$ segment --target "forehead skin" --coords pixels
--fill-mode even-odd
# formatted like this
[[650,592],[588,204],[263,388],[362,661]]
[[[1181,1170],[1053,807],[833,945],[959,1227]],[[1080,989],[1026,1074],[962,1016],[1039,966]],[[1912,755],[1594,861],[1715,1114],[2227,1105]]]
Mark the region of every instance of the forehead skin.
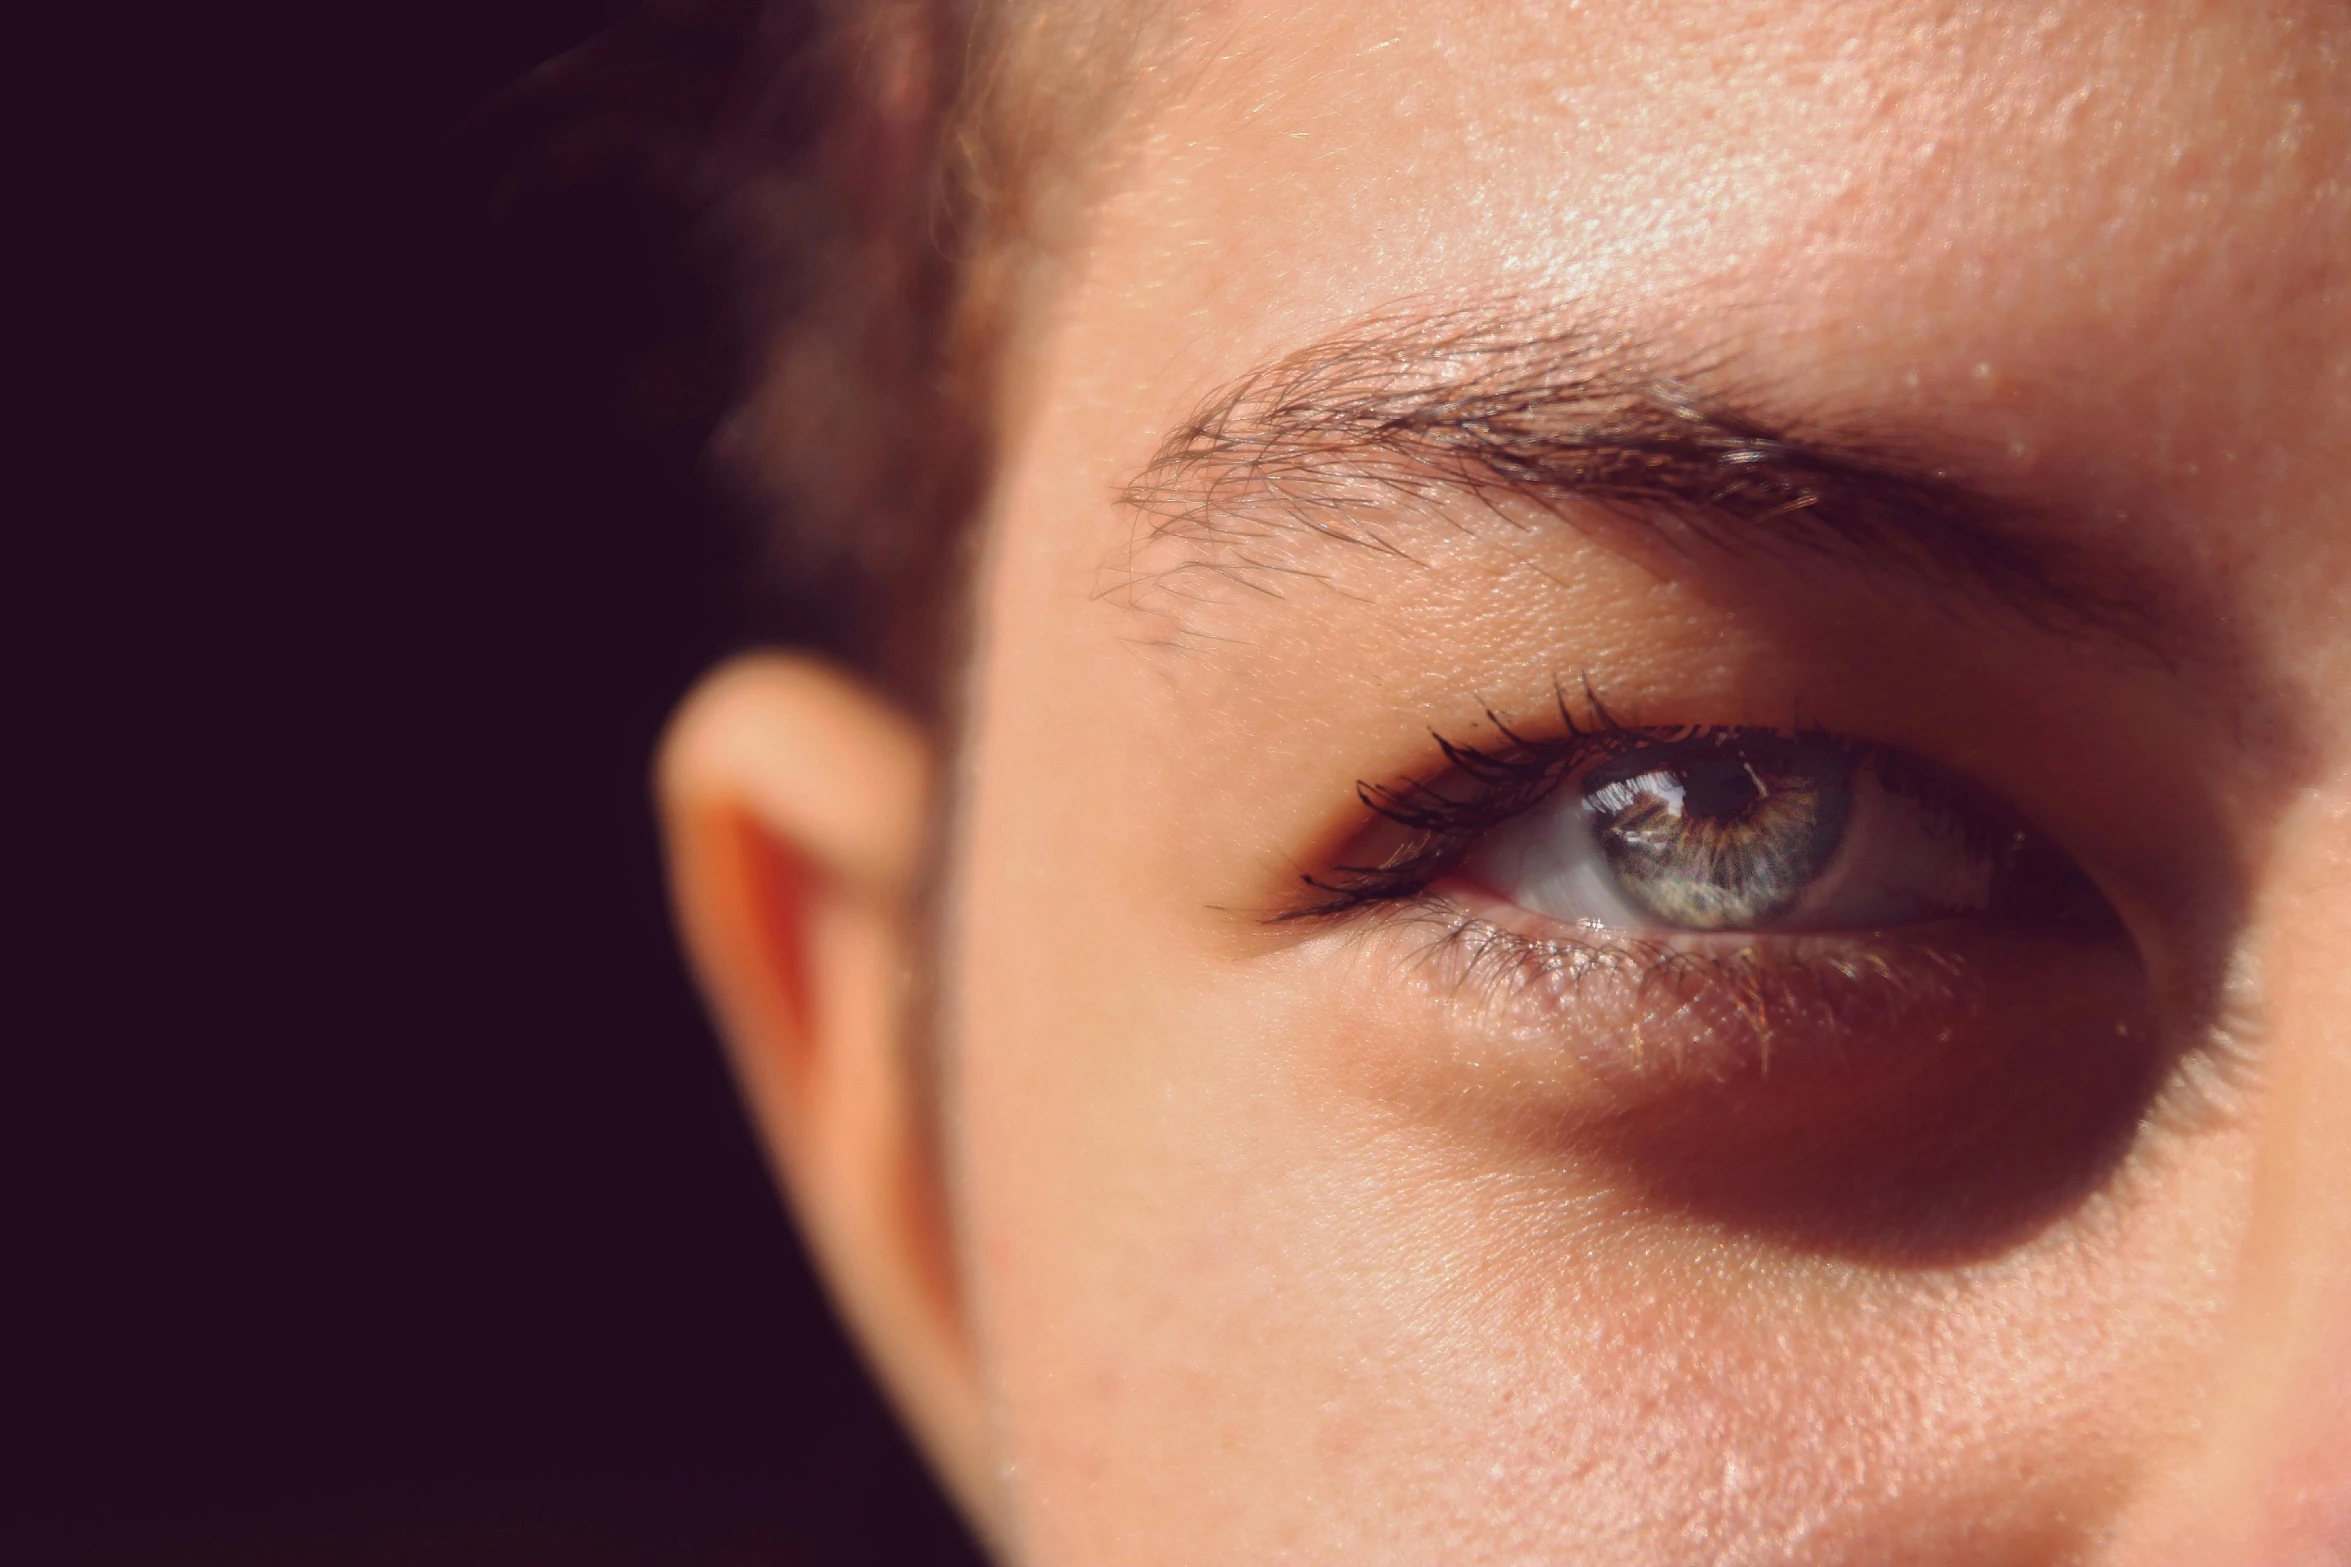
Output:
[[[2235,493],[2242,476],[2322,430],[2338,440],[2351,387],[2351,348],[2313,325],[2341,320],[2346,208],[2343,12],[2323,6],[1781,4],[1309,8],[1280,22],[1221,7],[1191,24],[1213,60],[1156,74],[1135,175],[1109,206],[1091,254],[1092,282],[1140,355],[1097,370],[1208,384],[1396,301],[1516,293],[1693,349],[1819,361],[1820,383],[1792,394],[1895,410],[1927,391],[1947,423],[1954,392],[1978,404],[1976,423],[2043,461],[2069,442],[2025,401],[2105,404],[2139,421],[2102,466],[2115,481]],[[2179,384],[2189,364],[2242,373]]]
[[[953,930],[957,1194],[1023,1558],[1038,1562],[2035,1561],[2080,1559],[2193,1419],[2241,1212],[2241,1137],[2226,1123],[2188,1138],[2089,1239],[2074,1225],[1951,1267],[1789,1269],[1764,1252],[1686,1247],[1622,1223],[1596,1187],[1510,1177],[1426,1106],[1486,1090],[1423,1077],[1410,1016],[1324,942],[1267,943],[1232,912],[1263,905],[1368,778],[1410,768],[1429,731],[1593,667],[1641,695],[1833,707],[1842,727],[1927,750],[1959,730],[2054,750],[2070,726],[2179,784],[2145,806],[2029,802],[2115,861],[2128,904],[2138,844],[2211,822],[2258,825],[2285,763],[2314,788],[2339,774],[2351,649],[2351,529],[2351,81],[2337,8],[2214,3],[1346,3],[1204,7],[1142,83],[1113,180],[1028,344],[982,594]],[[1317,582],[1267,606],[1242,593],[1159,607],[1104,588],[1138,535],[1117,494],[1201,401],[1239,376],[1402,304],[1496,300],[1726,366],[1798,416],[1915,429],[1975,454],[1983,483],[2061,499],[2062,526],[2174,580],[2211,626],[2214,668],[2122,671],[1954,625],[1887,642],[1883,606],[1805,630],[1812,684],[1782,690],[1741,671],[1790,646],[1788,622],[1572,542],[1526,586],[1527,543],[1441,571],[1303,559]],[[2231,684],[2282,693],[2274,735],[2221,720]],[[2222,846],[2258,909],[2266,843],[2249,825]]]

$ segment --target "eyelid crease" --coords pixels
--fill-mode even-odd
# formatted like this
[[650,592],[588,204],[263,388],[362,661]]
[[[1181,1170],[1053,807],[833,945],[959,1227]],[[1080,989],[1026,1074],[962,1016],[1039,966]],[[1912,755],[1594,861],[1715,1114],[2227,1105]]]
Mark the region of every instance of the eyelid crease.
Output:
[[2025,508],[1992,498],[1889,447],[1832,431],[1783,426],[1700,389],[1724,379],[1720,364],[1693,362],[1667,372],[1640,345],[1576,330],[1545,330],[1481,312],[1458,310],[1424,318],[1393,313],[1256,370],[1216,395],[1172,433],[1119,498],[1150,520],[1150,537],[1241,548],[1209,569],[1279,597],[1278,575],[1298,570],[1256,546],[1266,520],[1348,544],[1406,557],[1405,545],[1366,514],[1463,498],[1490,513],[1523,501],[1573,526],[1577,507],[1597,507],[1669,539],[1738,555],[1789,551],[1992,600],[2047,632],[2096,636],[2155,652],[2161,626],[2150,596],[2121,563],[2062,540],[2029,536]]

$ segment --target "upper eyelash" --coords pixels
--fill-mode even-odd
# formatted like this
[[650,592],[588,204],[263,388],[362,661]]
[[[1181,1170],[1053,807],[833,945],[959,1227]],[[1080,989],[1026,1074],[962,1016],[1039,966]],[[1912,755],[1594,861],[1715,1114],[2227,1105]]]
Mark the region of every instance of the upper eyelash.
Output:
[[[1554,695],[1562,733],[1541,738],[1526,736],[1488,706],[1483,711],[1502,743],[1484,746],[1431,734],[1448,767],[1433,780],[1408,778],[1392,785],[1359,780],[1356,795],[1367,809],[1413,835],[1378,865],[1339,865],[1298,878],[1307,895],[1271,917],[1276,922],[1331,919],[1420,896],[1459,863],[1483,835],[1548,799],[1560,786],[1592,765],[1631,751],[1711,734],[1754,730],[1750,725],[1631,726],[1619,721],[1585,678],[1582,687],[1587,716],[1579,720],[1562,688]],[[1903,754],[1806,729],[1796,733],[1845,747],[1876,770],[1882,786],[1926,804],[1963,836],[1971,851],[1993,857],[2015,856],[2029,839],[2009,812],[1963,781]],[[1457,778],[1469,781],[1470,793],[1457,799],[1438,785]]]
[[1438,779],[1469,779],[1473,793],[1458,799],[1441,792],[1433,781],[1409,778],[1392,785],[1359,780],[1356,794],[1367,810],[1415,835],[1377,866],[1338,865],[1323,874],[1302,873],[1300,883],[1311,895],[1273,917],[1277,922],[1332,918],[1416,896],[1451,869],[1483,834],[1539,804],[1585,766],[1639,747],[1707,732],[1710,726],[1651,729],[1622,725],[1599,698],[1587,676],[1582,686],[1588,715],[1579,721],[1562,688],[1555,695],[1562,734],[1543,738],[1523,736],[1489,706],[1483,712],[1503,742],[1495,747],[1456,741],[1432,730],[1432,737],[1449,767]]

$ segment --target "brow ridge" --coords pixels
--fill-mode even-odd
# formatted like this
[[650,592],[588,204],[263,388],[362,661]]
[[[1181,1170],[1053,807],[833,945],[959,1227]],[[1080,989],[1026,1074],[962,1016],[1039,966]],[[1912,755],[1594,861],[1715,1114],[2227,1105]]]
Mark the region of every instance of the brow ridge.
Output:
[[1381,317],[1254,370],[1210,397],[1171,432],[1120,499],[1150,519],[1151,536],[1218,544],[1229,552],[1214,569],[1243,581],[1275,529],[1304,529],[1345,543],[1404,555],[1393,518],[1400,509],[1442,513],[1463,501],[1490,515],[1546,514],[1575,525],[1601,514],[1635,524],[1678,548],[1741,555],[1795,555],[1997,605],[2043,631],[2114,639],[2152,651],[2161,631],[2153,597],[2123,562],[2058,535],[2031,505],[1985,492],[1898,441],[1766,416],[1734,387],[1721,361],[1686,361],[1672,369],[1636,339],[1581,330],[1541,330],[1468,310]]

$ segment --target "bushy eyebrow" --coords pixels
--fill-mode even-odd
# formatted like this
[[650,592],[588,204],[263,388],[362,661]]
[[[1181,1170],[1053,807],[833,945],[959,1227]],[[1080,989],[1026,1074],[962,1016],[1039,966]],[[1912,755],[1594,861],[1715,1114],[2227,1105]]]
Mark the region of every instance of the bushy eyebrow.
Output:
[[1534,509],[1573,523],[1600,508],[1682,545],[1742,554],[1795,553],[1991,601],[2045,630],[2102,635],[2152,650],[2157,627],[2151,600],[2124,565],[2050,533],[2028,506],[1989,495],[1890,440],[1772,421],[1724,392],[1721,366],[1689,363],[1667,371],[1635,342],[1576,331],[1528,331],[1502,316],[1467,313],[1382,318],[1256,370],[1214,395],[1170,434],[1121,498],[1153,519],[1152,535],[1228,547],[1219,574],[1259,587],[1287,568],[1251,545],[1277,524],[1397,554],[1410,554],[1409,538],[1391,522],[1400,502],[1419,512],[1467,503],[1508,518]]

